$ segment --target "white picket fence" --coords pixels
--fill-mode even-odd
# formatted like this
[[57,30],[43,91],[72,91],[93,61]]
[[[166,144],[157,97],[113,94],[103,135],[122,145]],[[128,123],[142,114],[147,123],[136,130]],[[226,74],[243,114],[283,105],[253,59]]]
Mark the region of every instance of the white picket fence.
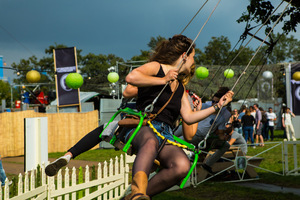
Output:
[[[111,159],[108,164],[105,160],[104,164],[99,163],[97,169],[97,176],[95,180],[90,180],[90,170],[89,166],[85,166],[84,179],[83,183],[78,183],[79,175],[76,171],[76,167],[73,167],[70,178],[70,172],[69,167],[59,171],[56,177],[47,177],[44,172],[45,164],[41,168],[41,186],[35,187],[36,183],[35,182],[37,174],[36,168],[29,173],[25,173],[24,177],[20,174],[18,178],[18,195],[13,197],[9,197],[9,184],[7,180],[3,189],[0,189],[0,200],[14,200],[37,199],[35,200],[46,199],[69,200],[80,199],[84,200],[86,199],[109,200],[118,199],[123,196],[129,185],[129,164],[133,162],[134,157],[126,156],[124,162],[124,154],[119,157],[116,157],[115,160]],[[92,188],[93,191],[89,190]]]

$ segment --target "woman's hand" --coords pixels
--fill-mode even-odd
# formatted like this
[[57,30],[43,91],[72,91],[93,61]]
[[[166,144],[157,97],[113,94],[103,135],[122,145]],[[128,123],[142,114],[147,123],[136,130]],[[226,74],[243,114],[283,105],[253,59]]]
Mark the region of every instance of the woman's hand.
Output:
[[218,107],[221,108],[223,106],[225,106],[232,101],[232,96],[233,98],[234,93],[233,91],[229,91],[223,96],[222,96],[218,103]]
[[195,100],[193,103],[194,109],[194,111],[200,111],[202,107],[202,100],[201,99],[197,100],[199,99]]
[[178,75],[178,69],[170,69],[164,78],[166,81],[166,83],[172,81],[176,79]]

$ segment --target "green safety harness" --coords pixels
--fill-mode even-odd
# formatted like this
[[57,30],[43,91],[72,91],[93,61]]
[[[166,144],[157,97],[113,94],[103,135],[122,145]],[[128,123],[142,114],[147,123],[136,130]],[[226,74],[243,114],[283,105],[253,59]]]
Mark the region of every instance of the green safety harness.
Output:
[[[137,112],[127,107],[123,109],[119,109],[111,118],[101,133],[99,137],[102,138],[102,134],[105,129],[119,114],[124,113],[125,113],[138,116],[140,119],[140,121],[138,125],[126,143],[122,150],[127,153],[127,152],[131,145],[131,143],[135,136],[142,126],[144,118],[146,117],[146,114],[143,114],[141,111]],[[193,162],[193,163],[188,173],[180,185],[181,190],[182,189],[189,178],[196,165],[198,161],[199,154],[201,153],[194,145],[187,142],[173,135],[173,137],[176,142],[175,142],[168,140],[166,141],[171,144],[188,150],[194,152],[195,156]],[[163,139],[165,139],[165,137],[160,134],[153,126],[150,121],[147,121],[148,125],[157,135]],[[114,145],[118,137],[114,134],[109,142],[110,144]]]

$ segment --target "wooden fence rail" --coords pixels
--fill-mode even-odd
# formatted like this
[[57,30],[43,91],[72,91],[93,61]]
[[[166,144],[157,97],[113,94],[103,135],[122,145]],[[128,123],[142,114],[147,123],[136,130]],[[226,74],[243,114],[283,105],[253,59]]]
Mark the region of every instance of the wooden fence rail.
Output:
[[[110,159],[109,163],[105,161],[103,164],[99,163],[97,167],[97,176],[91,178],[91,170],[89,166],[85,166],[85,173],[80,167],[78,172],[74,166],[70,172],[68,167],[58,172],[57,176],[48,178],[44,172],[45,164],[39,169],[35,169],[25,173],[24,178],[20,173],[16,186],[18,191],[16,196],[10,197],[10,189],[8,181],[6,181],[4,188],[0,188],[0,200],[6,200],[45,199],[55,199],[59,200],[63,199],[67,200],[84,199],[88,200],[92,199],[103,200],[109,200],[118,199],[125,194],[125,188],[128,188],[129,166],[133,159],[126,155],[124,161],[124,155],[119,155],[121,156],[114,159],[116,160]],[[84,175],[84,180],[81,176]]]

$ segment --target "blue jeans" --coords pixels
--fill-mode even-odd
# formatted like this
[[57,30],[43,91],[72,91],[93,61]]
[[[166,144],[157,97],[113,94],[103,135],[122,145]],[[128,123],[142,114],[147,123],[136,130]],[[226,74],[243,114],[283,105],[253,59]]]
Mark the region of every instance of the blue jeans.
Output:
[[245,139],[246,143],[249,137],[250,137],[252,145],[254,143],[253,132],[253,126],[245,126],[244,128],[243,126],[243,131],[245,135]]
[[[173,133],[172,129],[169,125],[164,122],[152,120],[154,121],[151,122],[154,128],[163,136],[167,139],[171,141],[175,142],[174,138],[173,137]],[[125,141],[126,141],[130,138],[128,136],[135,128],[128,130],[125,137]],[[157,139],[158,139],[159,145],[161,145],[163,141],[163,139],[159,137],[156,133],[154,133]]]
[[1,186],[4,186],[5,185],[6,175],[4,169],[3,170],[2,160],[0,160],[0,176]]
[[243,134],[243,132],[242,127],[236,128],[238,127],[234,128],[234,131],[238,132],[239,134]]

